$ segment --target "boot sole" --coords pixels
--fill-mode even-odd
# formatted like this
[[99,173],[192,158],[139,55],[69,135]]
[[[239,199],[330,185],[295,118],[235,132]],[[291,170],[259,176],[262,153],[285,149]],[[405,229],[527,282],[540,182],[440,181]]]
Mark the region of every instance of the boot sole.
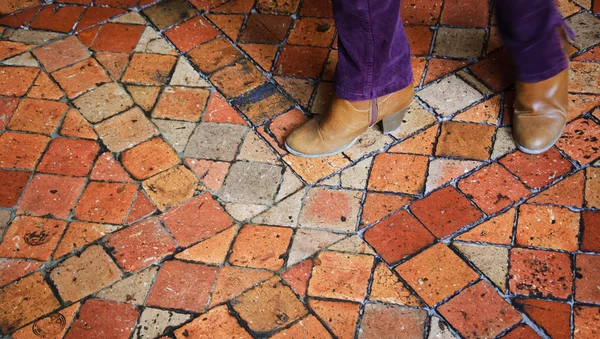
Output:
[[524,147],[515,141],[515,143],[518,149],[524,153],[532,155],[538,155],[543,153],[549,150],[553,147],[563,134],[564,132],[564,127],[563,129],[556,139],[546,147],[542,149],[538,150],[530,149]]

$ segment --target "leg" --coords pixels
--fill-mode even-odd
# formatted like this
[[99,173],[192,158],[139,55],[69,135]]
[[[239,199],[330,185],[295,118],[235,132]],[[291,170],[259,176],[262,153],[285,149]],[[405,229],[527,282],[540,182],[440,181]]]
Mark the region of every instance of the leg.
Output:
[[338,64],[335,81],[336,94],[341,98],[352,101],[374,99],[397,91],[410,85],[413,79],[410,58],[410,47],[400,17],[400,0],[333,0],[334,17],[339,38]]

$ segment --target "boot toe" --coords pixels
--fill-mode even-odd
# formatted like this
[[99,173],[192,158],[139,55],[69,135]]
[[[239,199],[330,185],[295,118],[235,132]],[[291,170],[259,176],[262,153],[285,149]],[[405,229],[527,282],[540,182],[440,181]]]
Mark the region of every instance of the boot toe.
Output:
[[521,124],[517,123],[513,126],[514,129],[513,134],[514,140],[520,150],[526,153],[533,154],[543,153],[552,147],[560,137],[563,131],[565,124],[561,119],[553,119],[555,120],[537,121],[530,121]]

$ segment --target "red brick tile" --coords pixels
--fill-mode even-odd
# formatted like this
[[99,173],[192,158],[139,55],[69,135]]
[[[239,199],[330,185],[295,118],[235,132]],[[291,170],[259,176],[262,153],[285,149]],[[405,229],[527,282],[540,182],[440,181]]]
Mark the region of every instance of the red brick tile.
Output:
[[49,259],[52,252],[55,248],[66,226],[66,221],[24,216],[19,216],[13,220],[5,235],[4,240],[0,245],[0,256],[5,257],[33,259],[44,261]]
[[582,223],[582,229],[581,250],[586,251],[600,252],[600,211],[585,211],[581,213]]
[[572,284],[571,260],[569,254],[555,252],[514,248],[511,250],[510,263],[510,291],[517,294],[524,295],[533,295],[543,297],[552,296],[558,298],[568,298],[571,294]]
[[540,188],[552,182],[557,178],[569,172],[572,168],[571,163],[560,154],[556,149],[552,148],[549,151],[539,155],[530,155],[520,152],[513,153],[501,159],[500,162],[523,181],[527,186],[535,188]]
[[121,9],[109,8],[96,6],[94,7],[88,7],[76,27],[76,31],[81,31],[93,26],[99,23],[106,21],[112,17],[116,16],[120,14],[125,13],[125,11]]
[[5,41],[0,41],[0,59],[7,59],[11,57],[22,53],[30,49],[32,46],[24,44],[19,42]]
[[0,98],[0,130],[4,129],[8,123],[20,102],[20,100],[16,98]]
[[542,338],[541,336],[534,331],[531,327],[524,324],[521,324],[509,332],[505,335],[500,338],[505,339],[531,339]]
[[279,147],[284,147],[284,142],[288,135],[296,128],[301,125],[305,122],[308,121],[308,117],[299,110],[292,110],[274,118],[269,125],[269,129],[275,137]]
[[280,113],[287,111],[295,104],[288,99],[276,89],[276,87],[270,84],[266,84],[250,94],[244,97],[239,98],[232,103],[246,116],[246,118],[256,125],[260,125],[264,123]]
[[484,27],[488,25],[490,11],[490,7],[488,3],[475,0],[466,1],[456,0],[452,0],[444,2],[444,10],[441,17],[441,24],[453,26],[465,26]]
[[223,162],[186,158],[186,163],[192,170],[204,185],[210,190],[215,192],[220,189],[228,172],[230,165],[228,162]]
[[414,57],[411,57],[411,61],[413,74],[413,84],[416,88],[420,85],[422,76],[425,70],[426,62],[427,62],[426,58],[422,57],[417,58],[417,57],[412,56]]
[[512,238],[515,220],[516,210],[513,208],[480,224],[468,231],[462,234],[455,239],[472,242],[481,242],[493,244],[497,244],[510,245],[512,242]]
[[408,289],[405,285],[383,262],[379,262],[374,272],[369,299],[370,300],[387,303],[411,306],[423,306],[422,302]]
[[107,5],[112,7],[127,8],[131,8],[137,5],[138,1],[136,0],[97,0],[93,2],[97,5]]
[[265,76],[252,64],[248,61],[244,60],[232,66],[227,67],[214,73],[210,78],[214,85],[228,98],[232,98],[237,97],[263,84],[266,80]]
[[110,248],[119,265],[125,270],[129,272],[134,272],[139,270],[162,259],[166,256],[173,253],[177,246],[175,242],[164,227],[160,223],[159,219],[155,217],[142,221],[110,235],[106,239],[106,243]]
[[564,303],[533,299],[525,299],[519,298],[514,300],[514,304],[521,309],[529,317],[539,325],[553,338],[569,338],[571,330],[570,325],[570,316],[571,310],[569,305]]
[[149,215],[157,211],[156,207],[153,204],[147,196],[141,190],[138,194],[136,199],[132,206],[126,221],[127,224],[129,224],[140,219]]
[[241,15],[231,14],[232,15],[224,14],[207,14],[206,17],[216,26],[220,29],[233,41],[237,41],[239,36],[240,30],[245,20],[245,17]]
[[335,33],[335,29],[333,20],[312,18],[302,18],[295,21],[294,26],[289,35],[287,41],[288,44],[293,45],[304,45],[320,47],[329,47],[331,44]]
[[532,203],[549,204],[567,206],[582,207],[583,203],[584,179],[584,171],[579,171],[548,188],[528,201]]
[[242,228],[237,237],[233,246],[229,261],[231,265],[266,269],[276,271],[283,267],[284,262],[283,257],[289,246],[293,232],[291,228],[276,227],[247,225]]
[[309,299],[308,303],[318,317],[330,328],[332,333],[337,337],[341,339],[350,339],[355,338],[356,325],[357,325],[360,308],[360,304],[348,302],[319,300],[315,299]]
[[435,239],[428,230],[424,227],[413,217],[407,212],[403,210],[378,223],[364,233],[364,238],[386,262],[392,265],[404,258],[431,244]]
[[397,267],[396,270],[399,274],[416,292],[428,305],[432,306],[438,303],[464,287],[471,282],[478,279],[478,275],[446,245],[442,243],[438,243],[404,263]]
[[167,78],[176,62],[176,57],[169,55],[135,53],[132,58],[128,67],[123,76],[122,81],[128,83],[138,83],[148,85],[157,85],[166,84]]
[[82,253],[68,258],[62,262],[50,272],[50,277],[62,299],[66,302],[78,300],[91,294],[117,281],[121,278],[121,272],[118,267],[100,245],[92,245],[84,250]]
[[307,0],[302,2],[302,5],[300,11],[300,15],[305,16],[310,16],[324,18],[333,18],[332,4],[331,0]]
[[100,224],[84,222],[71,222],[68,226],[57,248],[53,255],[54,259],[59,258],[98,239],[119,229],[119,226],[106,224]]
[[0,137],[0,149],[5,150],[0,155],[0,167],[7,168],[22,168],[32,170],[40,157],[48,142],[49,138],[45,136],[29,134],[25,134],[9,132],[5,132]]
[[592,339],[598,337],[600,334],[600,307],[592,306],[580,306],[574,306],[574,339]]
[[177,207],[170,210],[160,217],[163,222],[181,246],[188,246],[194,243],[209,237],[231,226],[232,222],[221,206],[212,197],[209,193],[204,193]]
[[27,67],[0,67],[0,95],[7,96],[21,96],[26,94],[39,72],[39,69]]
[[451,122],[443,122],[435,154],[439,156],[451,156],[484,161],[488,160],[493,147],[492,140],[496,130],[494,126],[479,124],[472,124],[466,123],[449,121]]
[[362,320],[360,326],[358,338],[383,338],[393,333],[394,336],[405,338],[419,338],[424,337],[425,331],[425,325],[427,318],[427,311],[423,310],[405,307],[379,304],[366,304]]
[[278,84],[303,107],[306,108],[308,107],[310,100],[314,91],[315,85],[313,81],[307,80],[291,78],[281,77],[275,77]]
[[569,99],[568,114],[568,119],[569,121],[574,119],[585,113],[592,111],[596,107],[600,105],[600,97],[594,95],[576,94],[569,94],[568,99]]
[[203,337],[219,337],[224,338],[226,337],[244,339],[248,339],[252,338],[230,313],[226,305],[214,308],[208,312],[198,317],[191,322],[174,331],[175,335],[180,338],[185,336],[202,338]]
[[442,0],[429,0],[418,2],[419,3],[406,0],[403,0],[401,9],[403,24],[425,25],[432,26],[438,22],[442,4]]
[[59,7],[55,5],[51,5],[47,6],[44,6],[37,15],[33,22],[31,23],[30,28],[44,30],[56,31],[65,33],[70,31],[81,15],[84,10],[82,7],[70,6]]
[[44,99],[53,100],[57,100],[61,99],[64,95],[63,91],[59,88],[57,84],[52,80],[49,77],[46,73],[40,72],[40,74],[34,83],[27,95],[29,98]]
[[[37,13],[39,9],[39,6],[36,6],[11,15],[5,16],[0,20],[0,25],[3,25],[16,28],[20,28],[22,26],[28,26],[31,21]],[[12,9],[8,12],[14,12]]]
[[69,37],[49,44],[34,50],[33,53],[38,59],[48,72],[53,72],[56,70],[83,60],[89,58],[90,54],[83,44],[74,36],[69,36]]
[[85,176],[89,173],[99,149],[98,143],[94,141],[63,138],[57,138],[52,140],[49,147],[37,168],[38,171],[41,172],[74,176]]
[[43,263],[39,261],[20,259],[16,259],[2,258],[0,261],[0,288],[38,269]]
[[[446,59],[431,58],[428,63],[426,76],[424,80],[424,85],[441,78],[467,65],[469,63],[462,61]],[[428,54],[429,50],[429,45],[428,43],[426,52],[421,54]]]
[[283,47],[277,63],[275,74],[279,75],[292,76],[304,78],[317,78],[320,74],[329,53],[329,50],[325,48],[304,46],[293,46],[287,45]]
[[387,216],[388,216],[397,211],[412,201],[412,197],[391,194],[377,193],[367,193],[367,195],[363,207],[359,228],[361,228]]
[[472,338],[495,337],[521,320],[521,315],[499,295],[494,290],[490,285],[482,281],[465,290],[439,308],[440,314],[466,338]]
[[134,178],[142,180],[168,169],[178,164],[180,160],[175,151],[161,138],[154,138],[124,152],[121,157],[121,161],[124,166]]
[[242,32],[240,38],[240,42],[245,43],[278,44],[282,42],[285,37],[292,22],[291,17],[266,14],[253,14],[248,17],[245,28]]
[[224,97],[217,92],[213,92],[210,97],[204,114],[202,120],[212,122],[219,123],[223,123],[240,124],[245,125],[246,123],[237,111],[228,103]]
[[294,266],[285,272],[281,274],[282,279],[286,281],[295,292],[302,297],[305,297],[307,291],[308,283],[313,266],[313,260],[309,258],[298,264]]
[[14,206],[17,202],[29,180],[31,173],[26,171],[9,171],[0,169],[0,180],[3,184],[3,187],[0,191],[0,206],[10,208]]
[[600,303],[600,290],[598,286],[600,281],[600,256],[588,254],[578,254],[576,258],[576,278],[575,285],[575,299],[582,302],[596,303]]
[[95,26],[97,27],[90,28],[81,32],[75,35],[79,38],[79,39],[86,47],[90,47],[95,39],[97,35],[97,34],[101,28],[101,26]]
[[0,289],[0,318],[2,321],[0,324],[0,332],[5,333],[9,333],[45,314],[50,312],[60,307],[59,301],[55,298],[50,288],[44,279],[41,273],[37,272],[20,280]]
[[119,303],[97,299],[89,299],[81,306],[78,316],[67,333],[64,339],[75,339],[90,336],[90,337],[124,339],[128,339],[135,326],[139,313],[135,306],[125,303]]
[[585,195],[585,206],[593,208],[600,208],[600,168],[587,167],[586,172]]
[[96,131],[109,150],[116,153],[121,152],[151,138],[153,136],[158,134],[158,130],[137,106],[133,108],[121,114],[115,116],[96,125],[95,127]]
[[34,132],[50,135],[54,132],[68,108],[68,106],[64,103],[52,101],[26,98],[22,100],[8,125],[8,129],[23,131]]
[[578,238],[580,221],[580,217],[579,213],[573,212],[566,208],[545,206],[521,205],[519,209],[519,213],[516,237],[516,243],[523,246],[543,248],[547,248],[570,251],[577,251],[578,247]]
[[299,220],[299,225],[303,227],[327,229],[350,232],[355,231],[357,220],[357,216],[359,211],[362,194],[355,191],[337,190],[326,188],[312,188],[308,193],[305,199],[303,208]]
[[289,15],[295,12],[298,8],[300,0],[293,0],[279,3],[279,2],[271,0],[259,0],[256,6],[258,11],[262,13],[274,13],[278,14]]
[[129,53],[110,52],[104,51],[100,51],[95,53],[95,57],[98,61],[108,72],[114,79],[120,79],[123,72],[129,62]]
[[137,185],[131,184],[124,184],[101,182],[90,182],[83,193],[75,210],[76,218],[80,220],[118,224],[123,222],[135,196],[137,189]]
[[224,38],[218,38],[199,46],[189,51],[187,54],[193,64],[199,68],[203,73],[211,73],[235,62],[244,56],[230,43]]
[[51,215],[57,218],[68,218],[74,206],[85,185],[86,179],[42,174],[36,174],[27,187],[15,211],[19,214],[25,214],[39,216]]
[[82,94],[87,91],[95,88],[101,84],[106,82],[110,82],[111,80],[103,69],[95,59],[91,58],[87,60],[76,64],[53,73],[53,76],[70,98],[73,98]]
[[226,2],[229,2],[226,0],[190,0],[190,3],[200,11],[206,11],[213,8],[218,6]]
[[214,289],[209,307],[222,303],[234,297],[251,288],[261,282],[273,276],[273,273],[260,270],[248,269],[231,266],[223,266],[220,271],[214,287]]
[[275,335],[270,338],[274,339],[301,338],[332,338],[330,334],[316,317],[312,315],[308,315],[307,317],[299,321],[295,324],[290,327],[279,332]]
[[496,95],[491,98],[479,104],[478,104],[455,117],[454,120],[459,121],[492,124],[490,125],[497,125],[502,106],[501,103],[502,95]]
[[160,270],[146,302],[147,305],[167,308],[188,310],[194,312],[201,312],[205,310],[209,295],[217,275],[217,268],[174,260],[165,262]]
[[159,210],[163,211],[180,204],[192,197],[196,191],[204,188],[198,184],[198,181],[192,172],[182,165],[180,165],[158,174],[153,177],[146,180],[142,183],[145,191]]
[[[225,261],[232,243],[238,231],[238,226],[233,226],[215,235],[192,246],[175,256],[178,259],[210,264],[222,265]],[[212,299],[214,304],[215,295]]]
[[194,16],[195,12],[192,6],[189,5],[186,1],[180,0],[169,0],[165,2],[158,2],[142,11],[159,30],[163,30],[168,27],[179,23]]
[[182,52],[186,52],[198,45],[199,45],[215,38],[219,33],[210,23],[202,18],[195,17],[168,30],[164,32],[164,33],[177,48]]
[[[167,87],[163,92],[156,106],[153,111],[152,116],[156,117],[181,120],[194,121],[198,121],[201,117],[208,100],[210,94],[209,90],[200,88],[172,87]],[[178,107],[178,109],[174,111],[173,107]]]
[[359,302],[364,300],[366,296],[368,282],[373,264],[373,256],[347,254],[332,252],[321,252],[315,260],[315,264],[309,284],[308,291],[309,296],[350,300]]
[[341,155],[330,156],[325,158],[312,159],[299,157],[289,154],[282,159],[299,175],[308,183],[314,183],[323,178],[349,165],[349,161]]
[[157,86],[146,86],[130,85],[126,85],[127,90],[131,95],[133,99],[143,110],[148,111],[152,110],[156,102],[161,91],[161,87]]
[[[98,34],[91,47],[92,50],[131,53],[137,44],[143,32],[145,27],[140,25],[130,25],[109,23],[104,25],[103,25]],[[118,36],[118,40],[113,39]]]
[[521,199],[529,195],[530,191],[517,180],[506,169],[495,163],[481,169],[469,176],[459,181],[458,188],[474,201],[483,211],[489,214],[499,211]]
[[600,156],[600,140],[598,137],[600,134],[600,125],[589,119],[579,119],[568,124],[562,136],[557,143],[557,147],[564,151],[569,156],[581,164],[586,164],[590,163]]
[[426,171],[428,163],[428,158],[424,156],[400,154],[384,153],[376,156],[374,161],[369,179],[368,186],[370,190],[412,194],[420,194],[424,189],[426,176]]
[[67,113],[64,119],[60,129],[60,135],[67,137],[72,137],[79,138],[96,140],[97,136],[93,128],[90,124],[76,109],[72,108]]
[[502,49],[489,55],[484,59],[471,66],[470,69],[473,73],[496,91],[502,91],[513,84],[515,80],[510,57],[505,49]]
[[95,164],[90,176],[90,180],[105,181],[128,182],[134,181],[131,178],[114,158],[110,152],[105,152],[99,156]]
[[[428,55],[431,45],[433,35],[433,31],[430,27],[426,26],[405,26],[404,29],[406,33],[408,40],[410,44],[410,51],[412,55]],[[434,60],[435,59],[431,59],[430,62]]]
[[427,197],[412,204],[410,208],[414,214],[435,236],[440,238],[448,235],[467,225],[468,225],[480,219],[482,215],[468,200],[453,187],[449,186],[440,190],[436,191]]

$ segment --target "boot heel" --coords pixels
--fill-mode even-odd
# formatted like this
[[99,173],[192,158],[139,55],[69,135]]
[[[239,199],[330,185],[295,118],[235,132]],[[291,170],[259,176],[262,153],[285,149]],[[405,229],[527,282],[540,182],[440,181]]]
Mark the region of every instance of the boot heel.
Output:
[[401,123],[402,125],[403,118],[406,113],[408,109],[408,107],[405,108],[390,116],[383,119],[382,121],[383,133],[386,134],[390,134],[400,127]]

